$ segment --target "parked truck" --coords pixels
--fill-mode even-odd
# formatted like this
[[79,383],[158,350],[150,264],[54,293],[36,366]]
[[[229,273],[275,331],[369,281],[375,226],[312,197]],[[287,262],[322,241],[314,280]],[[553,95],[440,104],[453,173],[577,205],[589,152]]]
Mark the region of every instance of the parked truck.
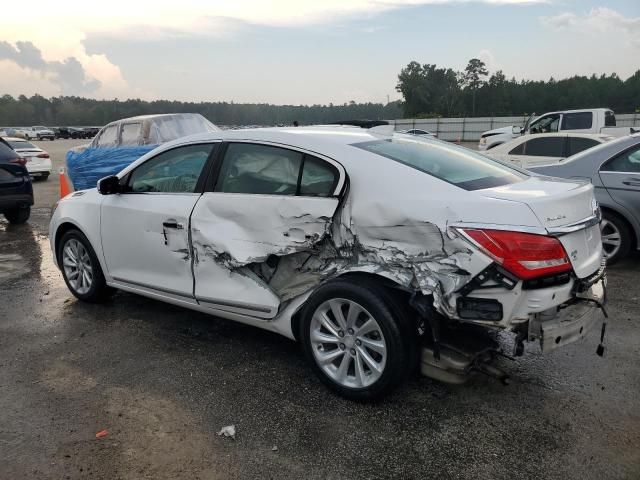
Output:
[[615,115],[612,110],[605,108],[572,110],[545,113],[534,119],[535,113],[530,116],[523,127],[517,126],[502,127],[484,132],[481,136],[479,144],[479,150],[487,150],[517,138],[524,134],[553,133],[565,131],[575,133],[589,133],[604,134],[617,137],[631,134],[638,130],[632,127],[617,127]]

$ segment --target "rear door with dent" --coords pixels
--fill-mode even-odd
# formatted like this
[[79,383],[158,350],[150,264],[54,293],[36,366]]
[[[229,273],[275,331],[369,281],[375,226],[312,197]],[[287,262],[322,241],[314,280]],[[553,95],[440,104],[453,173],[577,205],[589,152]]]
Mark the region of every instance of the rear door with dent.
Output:
[[272,318],[277,314],[281,301],[279,294],[270,287],[263,271],[274,273],[281,257],[301,252],[312,252],[314,245],[326,238],[346,183],[346,172],[338,162],[286,146],[244,141],[225,144],[218,158],[207,190],[198,201],[191,216],[191,234],[195,257],[194,262],[195,296],[199,303],[214,310],[221,310],[267,319]]

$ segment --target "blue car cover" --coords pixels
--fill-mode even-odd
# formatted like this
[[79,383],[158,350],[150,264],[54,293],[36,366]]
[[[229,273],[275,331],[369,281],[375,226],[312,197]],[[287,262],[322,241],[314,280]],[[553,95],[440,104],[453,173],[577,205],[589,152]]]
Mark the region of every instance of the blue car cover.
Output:
[[96,187],[98,180],[107,176],[116,174],[142,156],[159,145],[144,145],[142,146],[114,147],[110,148],[88,148],[81,152],[68,151],[66,157],[67,173],[72,183],[75,190],[87,189]]

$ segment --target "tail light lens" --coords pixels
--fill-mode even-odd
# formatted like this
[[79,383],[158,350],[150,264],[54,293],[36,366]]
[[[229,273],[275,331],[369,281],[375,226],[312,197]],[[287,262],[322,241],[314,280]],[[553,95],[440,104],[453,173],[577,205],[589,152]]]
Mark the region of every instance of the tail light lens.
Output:
[[22,157],[18,157],[18,158],[11,159],[10,158],[9,163],[13,164],[17,164],[23,166],[25,166],[27,162],[27,159]]
[[41,153],[36,156],[39,158],[50,158],[49,154],[47,153]]
[[570,271],[572,267],[564,248],[557,238],[541,235],[510,231],[483,229],[460,229],[465,235],[485,253],[504,268],[518,277],[524,280]]

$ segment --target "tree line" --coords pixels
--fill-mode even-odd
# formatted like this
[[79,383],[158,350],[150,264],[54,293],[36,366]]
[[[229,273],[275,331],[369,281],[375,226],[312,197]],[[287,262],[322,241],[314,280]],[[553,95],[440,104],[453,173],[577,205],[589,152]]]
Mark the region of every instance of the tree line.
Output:
[[423,64],[413,61],[401,70],[396,88],[404,99],[386,104],[350,102],[338,105],[282,105],[223,102],[186,102],[162,100],[146,101],[138,99],[118,100],[98,100],[73,96],[46,98],[40,95],[14,97],[10,95],[0,96],[0,126],[23,126],[36,125],[59,126],[101,126],[118,119],[139,115],[161,113],[200,113],[214,123],[221,125],[288,125],[296,121],[301,125],[327,123],[355,119],[380,119],[483,116],[514,116],[566,109],[609,107],[618,113],[640,112],[640,69],[624,81],[614,73],[608,75],[576,76],[560,80],[538,81],[509,79],[499,70],[491,74],[481,60],[473,58],[462,72],[432,64]]
[[22,95],[17,98],[5,94],[0,99],[0,126],[29,126],[34,125],[57,126],[101,126],[118,119],[147,114],[168,113],[200,113],[215,124],[232,126],[237,125],[289,125],[296,121],[302,124],[317,124],[356,119],[381,119],[398,118],[402,116],[401,102],[391,102],[385,105],[381,103],[359,103],[351,102],[339,105],[297,105],[246,104],[229,102],[185,102],[161,100],[155,101],[146,101],[138,99],[120,100],[99,100],[70,96],[48,98],[38,95],[27,97]]
[[551,78],[547,81],[538,81],[509,79],[499,70],[490,75],[484,62],[475,58],[470,60],[464,71],[460,72],[433,64],[420,64],[414,60],[401,70],[396,88],[403,96],[403,113],[405,118],[488,116],[515,116],[534,112],[541,113],[555,110],[608,107],[619,113],[629,113],[640,112],[640,69],[624,81],[614,73],[608,75],[576,76],[559,80]]

